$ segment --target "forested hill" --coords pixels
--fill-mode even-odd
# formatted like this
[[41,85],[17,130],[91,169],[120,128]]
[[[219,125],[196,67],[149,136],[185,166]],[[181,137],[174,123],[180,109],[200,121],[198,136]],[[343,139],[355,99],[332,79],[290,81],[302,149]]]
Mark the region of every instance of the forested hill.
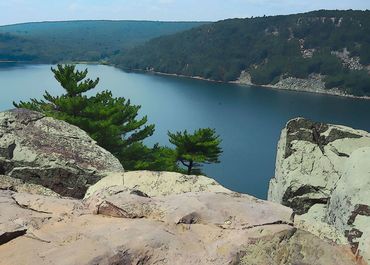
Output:
[[69,21],[67,22],[51,22],[29,23],[4,26],[0,26],[0,61],[8,60],[21,61],[27,61],[47,63],[53,63],[67,61],[96,61],[105,60],[110,57],[124,52],[126,49],[142,43],[152,38],[190,29],[190,28],[204,24],[197,22],[162,22],[140,21]]
[[325,75],[325,82],[326,88],[338,87],[346,93],[357,95],[370,95],[370,80],[367,65],[370,65],[370,11],[331,11],[322,10],[307,13],[283,16],[262,17],[243,19],[230,19],[211,24],[207,24],[187,31],[154,39],[132,50],[124,56],[117,56],[116,63],[125,69],[139,69],[190,76],[198,76],[210,79],[224,81],[237,80],[244,69],[250,74],[252,83],[261,85],[274,84],[286,77],[306,78],[314,73]]

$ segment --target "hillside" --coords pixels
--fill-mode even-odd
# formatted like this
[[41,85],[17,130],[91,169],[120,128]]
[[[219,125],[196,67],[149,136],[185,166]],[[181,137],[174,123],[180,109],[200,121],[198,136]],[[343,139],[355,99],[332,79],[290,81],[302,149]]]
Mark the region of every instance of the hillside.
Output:
[[369,75],[370,55],[370,11],[330,11],[322,10],[308,13],[283,16],[262,17],[242,19],[230,19],[211,24],[207,24],[187,31],[157,38],[131,50],[123,56],[116,56],[115,63],[120,66],[127,69],[137,69],[190,76],[195,76],[220,81],[237,81],[242,73],[247,82],[259,85],[274,85],[289,77],[319,80],[323,85],[323,89],[339,88],[339,92],[359,96],[370,95],[370,79]]
[[2,26],[0,28],[0,60],[29,61],[47,63],[52,63],[66,61],[94,61],[105,60],[109,57],[122,53],[127,49],[153,38],[189,29],[205,23],[193,22],[162,22],[140,21],[70,21],[68,22],[52,22],[30,23]]

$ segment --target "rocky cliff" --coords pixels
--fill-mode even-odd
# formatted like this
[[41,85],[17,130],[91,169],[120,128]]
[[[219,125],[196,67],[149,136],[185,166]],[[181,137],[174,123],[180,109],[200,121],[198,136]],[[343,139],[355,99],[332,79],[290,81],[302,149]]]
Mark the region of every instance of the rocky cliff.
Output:
[[319,123],[300,118],[288,122],[282,132],[278,147],[275,176],[270,183],[268,200],[280,203],[293,209],[295,214],[295,226],[308,230],[322,238],[329,238],[339,243],[351,245],[353,253],[362,255],[370,262],[370,142],[370,133],[342,126]]
[[[359,256],[352,253],[349,244],[337,244],[306,231],[293,223],[294,215],[291,208],[272,202],[260,200],[251,196],[230,191],[211,179],[203,176],[188,176],[176,173],[140,171],[125,173],[115,157],[98,146],[82,131],[77,128],[34,112],[18,110],[0,113],[1,172],[0,177],[0,265],[56,264],[65,265],[168,264],[268,264],[293,264],[342,265],[367,264]],[[357,213],[351,219],[355,225],[364,221],[364,207],[360,206]],[[338,192],[335,207],[342,207],[342,194]],[[356,170],[347,174],[357,174]],[[352,185],[353,191],[358,186]]]
[[46,117],[39,113],[21,109],[18,109],[0,113],[0,175],[7,175],[13,178],[20,179],[33,184],[40,184],[64,196],[79,198],[83,197],[88,187],[101,179],[106,171],[122,171],[123,167],[115,157],[107,151],[100,147],[82,130],[65,122]]

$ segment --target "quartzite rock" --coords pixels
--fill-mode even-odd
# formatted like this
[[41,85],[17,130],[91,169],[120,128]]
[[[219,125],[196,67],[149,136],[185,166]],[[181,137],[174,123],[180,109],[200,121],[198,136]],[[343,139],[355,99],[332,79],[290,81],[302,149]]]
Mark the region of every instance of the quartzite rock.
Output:
[[319,123],[301,118],[290,120],[282,132],[278,147],[275,176],[270,182],[269,195],[269,200],[291,207],[296,212],[295,222],[297,226],[307,230],[323,238],[328,238],[340,243],[351,243],[353,253],[361,254],[370,264],[370,172],[370,134],[364,131],[358,130],[343,126]]
[[0,113],[0,174],[20,179],[28,183],[41,185],[50,189],[64,196],[69,196],[79,198],[83,197],[88,187],[101,179],[102,175],[105,171],[122,171],[123,169],[120,163],[112,154],[100,147],[82,130],[65,122],[48,117],[36,112],[23,109],[17,109]]
[[77,264],[82,265],[147,264],[192,264],[196,265],[255,264],[286,264],[284,263],[242,263],[250,257],[255,261],[262,260],[267,261],[264,253],[270,253],[271,261],[285,259],[293,261],[312,261],[322,257],[322,264],[348,265],[363,264],[356,260],[349,248],[336,246],[309,234],[297,231],[297,236],[292,234],[293,227],[290,223],[292,210],[279,204],[260,200],[250,196],[236,193],[208,192],[176,194],[149,198],[122,191],[118,186],[100,190],[84,201],[18,193],[10,191],[0,191],[1,210],[0,215],[0,237],[3,231],[10,233],[9,241],[0,244],[0,265],[15,264],[64,265]]
[[186,175],[178,173],[172,172],[135,171],[128,172],[115,172],[107,173],[105,178],[102,179],[97,183],[89,188],[86,194],[85,198],[89,197],[94,193],[102,189],[114,186],[120,186],[124,190],[138,190],[150,196],[163,196],[173,194],[179,194],[189,192],[231,192],[212,179],[204,176]]

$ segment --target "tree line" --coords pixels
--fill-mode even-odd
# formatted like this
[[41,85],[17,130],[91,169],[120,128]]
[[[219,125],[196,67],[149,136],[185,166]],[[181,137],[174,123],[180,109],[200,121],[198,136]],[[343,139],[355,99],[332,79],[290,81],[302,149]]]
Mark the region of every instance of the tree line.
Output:
[[[200,77],[220,81],[234,81],[238,79],[242,71],[250,72],[253,83],[259,85],[273,84],[279,81],[281,77],[290,77],[305,78],[315,72],[326,76],[325,82],[328,89],[335,86],[347,93],[357,95],[370,95],[370,76],[368,72],[363,70],[352,70],[344,67],[341,60],[330,52],[348,50],[351,57],[359,57],[361,65],[370,65],[370,11],[335,11],[321,10],[307,13],[284,16],[261,17],[241,19],[230,19],[202,26],[168,36],[164,36],[150,40],[146,44],[133,48],[123,55],[118,55],[111,60],[124,69],[138,69]],[[304,50],[312,50],[313,57],[301,55]]]

